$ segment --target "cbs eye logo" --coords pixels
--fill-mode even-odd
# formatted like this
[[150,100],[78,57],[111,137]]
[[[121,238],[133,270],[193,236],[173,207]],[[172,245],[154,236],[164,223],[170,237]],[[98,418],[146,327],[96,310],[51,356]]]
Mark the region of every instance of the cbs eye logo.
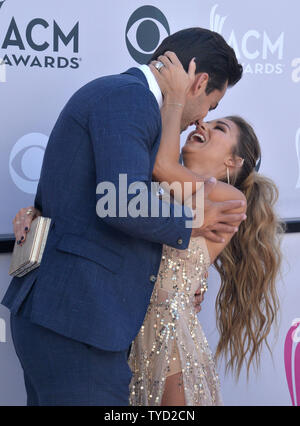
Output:
[[153,6],[143,6],[136,10],[129,18],[126,29],[126,44],[129,52],[133,59],[140,64],[145,64],[151,59],[152,55],[164,38],[170,35],[170,30],[168,22],[164,14],[157,8]]
[[12,179],[16,186],[22,191],[29,194],[35,194],[36,192],[42,164],[45,150],[48,142],[48,137],[40,133],[32,133],[24,136],[18,140],[11,150],[9,161],[9,171]]

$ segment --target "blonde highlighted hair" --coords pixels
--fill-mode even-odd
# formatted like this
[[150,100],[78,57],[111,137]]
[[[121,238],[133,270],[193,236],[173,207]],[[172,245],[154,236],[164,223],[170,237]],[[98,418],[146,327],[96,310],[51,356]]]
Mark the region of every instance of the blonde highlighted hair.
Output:
[[220,335],[216,353],[217,360],[224,353],[226,360],[226,370],[234,370],[237,378],[240,374],[242,366],[246,363],[248,376],[250,367],[253,360],[258,367],[263,343],[270,349],[267,340],[272,324],[276,322],[279,305],[279,301],[276,290],[276,278],[280,270],[281,260],[280,244],[281,236],[284,231],[284,226],[275,213],[274,206],[278,198],[278,189],[273,181],[255,171],[255,166],[261,155],[261,151],[258,140],[253,129],[246,121],[238,116],[225,117],[234,122],[239,130],[239,138],[234,154],[244,159],[243,166],[236,175],[231,177],[234,185],[243,192],[247,200],[247,220],[241,223],[237,232],[215,261],[214,264],[221,277],[221,285],[217,296],[216,307],[217,323]]

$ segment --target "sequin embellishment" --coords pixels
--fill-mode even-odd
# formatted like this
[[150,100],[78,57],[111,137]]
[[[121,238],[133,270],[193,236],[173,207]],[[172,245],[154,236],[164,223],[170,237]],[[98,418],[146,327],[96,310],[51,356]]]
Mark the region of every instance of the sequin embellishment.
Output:
[[193,301],[195,292],[200,286],[204,293],[207,289],[207,273],[210,262],[204,237],[191,238],[189,246],[186,250],[180,250],[164,245],[158,276],[150,301],[143,325],[133,343],[129,360],[129,364],[133,374],[130,386],[130,405],[151,406],[160,405],[167,375],[173,368],[174,363],[181,366],[186,405],[222,405],[218,375],[215,368],[214,360],[201,326],[194,309]]

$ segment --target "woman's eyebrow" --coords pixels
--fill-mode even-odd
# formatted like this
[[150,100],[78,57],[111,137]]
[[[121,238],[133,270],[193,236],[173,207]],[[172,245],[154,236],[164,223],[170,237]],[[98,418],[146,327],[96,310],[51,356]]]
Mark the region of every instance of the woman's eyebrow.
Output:
[[226,122],[219,120],[217,120],[216,123],[224,125],[229,129],[230,132],[231,128]]

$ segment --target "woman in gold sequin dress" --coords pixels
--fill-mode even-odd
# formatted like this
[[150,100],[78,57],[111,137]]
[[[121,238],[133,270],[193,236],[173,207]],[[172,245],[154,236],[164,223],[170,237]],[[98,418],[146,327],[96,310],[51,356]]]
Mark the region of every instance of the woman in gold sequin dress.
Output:
[[[247,220],[240,225],[238,221],[235,235],[222,234],[223,243],[215,243],[203,237],[191,238],[188,249],[182,251],[164,245],[159,272],[144,322],[132,346],[129,362],[133,375],[130,387],[130,405],[222,405],[219,380],[215,365],[215,360],[196,314],[193,302],[194,293],[201,286],[203,293],[207,290],[207,276],[209,266],[214,263],[221,276],[221,286],[217,302],[218,325],[221,336],[217,349],[217,355],[223,354],[232,356],[226,366],[235,370],[238,376],[247,354],[251,356],[247,364],[248,372],[251,359],[259,354],[259,348],[269,332],[278,307],[278,302],[275,289],[275,279],[280,263],[280,254],[277,239],[280,223],[272,209],[277,191],[274,182],[257,174],[255,168],[260,155],[259,143],[251,126],[239,117],[230,117],[205,123],[196,123],[196,130],[190,134],[182,151],[184,165],[179,164],[180,138],[183,106],[188,89],[205,91],[209,75],[203,73],[196,86],[191,73],[186,74],[176,56],[168,51],[160,60],[166,66],[161,74],[151,64],[150,66],[164,94],[164,103],[161,110],[163,125],[162,137],[153,172],[154,181],[170,183],[180,182],[180,195],[174,191],[174,200],[188,199],[198,190],[203,207],[204,187],[200,182],[214,175],[218,181],[207,197],[213,201],[240,199],[248,202]],[[242,253],[246,260],[248,248],[250,263],[242,258]],[[191,181],[190,191],[183,185]],[[240,213],[245,207],[231,213]],[[256,234],[259,226],[261,235]]]
[[[183,252],[164,245],[161,264],[158,276],[144,323],[138,335],[133,344],[129,361],[133,374],[131,385],[131,405],[222,405],[218,379],[213,358],[195,311],[193,301],[193,296],[200,283],[206,291],[206,274],[210,261],[204,238],[192,238],[188,249]],[[166,382],[168,386],[167,395],[163,398]]]

